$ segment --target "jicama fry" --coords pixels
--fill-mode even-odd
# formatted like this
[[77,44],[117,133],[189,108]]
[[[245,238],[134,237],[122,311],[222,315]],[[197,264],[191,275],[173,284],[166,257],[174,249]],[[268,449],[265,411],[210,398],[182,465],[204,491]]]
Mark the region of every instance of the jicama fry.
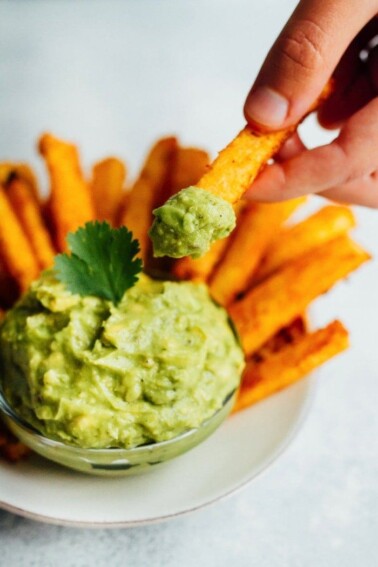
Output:
[[[261,169],[278,151],[284,143],[297,129],[298,123],[286,129],[272,133],[258,134],[254,133],[250,126],[246,126],[226,148],[221,151],[215,161],[210,165],[209,170],[196,184],[200,188],[207,190],[233,204],[239,200],[251,185]],[[309,108],[309,113],[316,109],[328,96],[332,88],[331,82],[329,83],[317,101]]]
[[28,186],[36,202],[40,202],[40,197],[36,177],[32,169],[27,164],[23,163],[5,162],[0,162],[0,185],[6,185],[12,177],[16,176],[18,178],[24,181]]
[[210,279],[210,291],[215,300],[224,305],[228,305],[242,292],[247,288],[264,254],[283,224],[296,208],[305,202],[305,198],[299,198],[280,203],[266,204],[250,204],[242,214],[229,246],[224,256]]
[[142,259],[145,259],[148,251],[149,244],[149,240],[147,232],[152,220],[152,211],[163,187],[167,180],[177,147],[177,140],[173,137],[169,137],[160,140],[153,146],[145,162],[139,177],[133,186],[127,198],[127,206],[122,215],[121,223],[133,232],[134,238],[138,239],[140,243]]
[[243,299],[232,304],[229,309],[229,313],[239,333],[247,357],[254,352],[281,328],[289,323],[299,314],[304,312],[310,302],[327,291],[337,282],[370,258],[369,254],[347,237],[340,237],[327,244],[305,254],[286,266],[246,294]]
[[6,196],[3,189],[0,189],[0,218],[2,219],[0,225],[0,257],[10,275],[14,278],[22,291],[26,289],[33,279],[39,275],[40,270],[37,259],[25,233]]
[[355,219],[351,209],[344,206],[334,206],[330,205],[321,209],[314,214],[303,221],[283,231],[276,238],[267,252],[254,277],[254,281],[258,282],[264,279],[286,263],[293,260],[302,254],[315,248],[329,241],[342,235],[355,226]]
[[50,236],[42,218],[40,206],[35,200],[30,187],[22,178],[13,177],[6,186],[6,193],[14,212],[18,218],[21,225],[37,259],[41,270],[52,266],[55,253]]
[[235,412],[251,405],[293,384],[331,358],[347,349],[349,345],[348,332],[339,321],[334,321],[325,328],[304,336],[292,344],[286,346],[260,363],[248,362],[244,373],[239,395],[233,410]]
[[40,138],[39,149],[46,162],[50,177],[51,185],[51,213],[56,233],[57,245],[60,251],[67,250],[66,236],[68,232],[73,232],[88,221],[95,219],[95,212],[89,189],[81,171],[77,149],[74,145],[60,140],[49,134],[45,134]]
[[198,282],[206,282],[214,267],[219,261],[228,246],[228,237],[214,242],[208,252],[201,257],[194,259],[190,256],[182,257],[175,262],[173,266],[173,274],[181,280],[190,280]]
[[281,329],[256,351],[251,355],[250,360],[256,363],[260,363],[286,346],[296,341],[306,334],[307,326],[306,321],[304,316],[299,316],[286,326]]
[[210,160],[207,152],[198,148],[185,148],[179,147],[175,157],[169,185],[169,190],[166,194],[162,195],[161,202],[155,206],[159,206],[165,202],[171,195],[186,187],[194,185],[205,173]]
[[[180,258],[175,261],[173,267],[173,274],[181,280],[190,280],[200,282],[207,282],[215,267],[221,260],[235,233],[236,232],[224,239],[215,241],[207,253],[200,257],[195,259],[189,256]],[[245,201],[241,200],[233,206],[238,220],[241,216],[245,207]]]
[[295,130],[295,127],[273,133],[258,135],[252,131],[251,126],[246,126],[226,148],[222,150],[210,167],[209,171],[199,180],[196,186],[209,191],[231,203],[236,203],[250,186],[263,166],[280,148]]
[[104,220],[108,221],[112,224],[114,224],[116,213],[121,203],[126,175],[126,169],[124,163],[116,157],[110,157],[95,164],[93,168],[90,190],[92,196],[97,220]]

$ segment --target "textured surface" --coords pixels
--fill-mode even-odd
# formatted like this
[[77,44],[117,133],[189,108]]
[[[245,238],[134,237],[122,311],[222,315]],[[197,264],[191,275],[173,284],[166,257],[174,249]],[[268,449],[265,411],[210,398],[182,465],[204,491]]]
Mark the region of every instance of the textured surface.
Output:
[[[135,173],[148,146],[158,135],[176,133],[188,144],[202,144],[214,153],[230,140],[243,125],[241,107],[248,88],[271,41],[296,2],[289,0],[268,0],[264,2],[213,0],[132,0],[121,2],[0,2],[0,155],[6,158],[30,159],[39,166],[34,147],[37,136],[46,129],[80,143],[86,165],[113,152],[126,158]],[[377,524],[378,509],[377,400],[378,359],[376,337],[378,263],[371,263],[317,304],[317,318],[322,324],[339,315],[352,331],[352,350],[328,365],[320,375],[320,385],[310,416],[289,450],[267,473],[239,493],[211,507],[168,523],[125,530],[86,530],[48,526],[0,512],[0,565],[25,566],[102,566],[211,567],[215,566],[304,567],[373,567],[378,563]],[[358,210],[360,224],[356,238],[377,255],[378,219],[377,212]],[[305,136],[312,144],[328,139],[311,123],[305,126]]]

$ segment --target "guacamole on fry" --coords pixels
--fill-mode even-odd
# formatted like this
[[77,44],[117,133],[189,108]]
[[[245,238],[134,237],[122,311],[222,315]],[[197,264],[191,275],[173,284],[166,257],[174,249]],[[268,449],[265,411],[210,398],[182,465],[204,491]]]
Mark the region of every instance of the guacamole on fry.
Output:
[[129,448],[148,443],[168,440],[202,423],[221,407],[224,399],[238,386],[243,365],[243,354],[228,320],[227,313],[210,299],[206,286],[188,283],[154,281],[142,275],[136,285],[127,291],[117,306],[106,300],[91,296],[83,297],[73,294],[61,283],[56,280],[52,272],[46,272],[7,314],[0,326],[0,376],[5,397],[16,412],[47,436],[74,445],[93,448],[116,447]]
[[199,257],[206,252],[214,241],[224,238],[232,231],[235,226],[236,220],[233,208],[227,201],[205,190],[195,187],[189,187],[172,196],[165,204],[153,211],[155,219],[149,233],[153,243],[154,255],[158,257],[167,255],[176,258],[186,256]]

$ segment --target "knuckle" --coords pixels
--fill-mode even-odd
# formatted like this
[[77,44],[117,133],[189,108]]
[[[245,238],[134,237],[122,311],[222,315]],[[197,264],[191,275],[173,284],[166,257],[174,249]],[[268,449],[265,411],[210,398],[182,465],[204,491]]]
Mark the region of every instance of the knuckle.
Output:
[[284,61],[292,66],[296,69],[310,73],[315,71],[322,67],[324,63],[326,49],[324,46],[326,38],[325,34],[319,25],[309,20],[303,20],[297,24],[296,27],[283,33],[278,42],[278,48]]

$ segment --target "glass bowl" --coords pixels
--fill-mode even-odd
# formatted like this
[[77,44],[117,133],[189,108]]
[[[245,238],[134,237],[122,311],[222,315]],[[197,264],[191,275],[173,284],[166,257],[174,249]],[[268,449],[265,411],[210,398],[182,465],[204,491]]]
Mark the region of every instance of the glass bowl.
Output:
[[16,437],[35,452],[50,460],[72,469],[89,474],[107,476],[119,476],[132,475],[155,469],[167,461],[188,451],[203,441],[217,429],[230,413],[235,401],[237,390],[232,391],[225,399],[220,409],[197,428],[191,429],[178,436],[167,441],[152,443],[130,449],[115,448],[99,449],[90,449],[71,446],[44,436],[14,412],[5,399],[0,388],[0,408],[4,422]]

